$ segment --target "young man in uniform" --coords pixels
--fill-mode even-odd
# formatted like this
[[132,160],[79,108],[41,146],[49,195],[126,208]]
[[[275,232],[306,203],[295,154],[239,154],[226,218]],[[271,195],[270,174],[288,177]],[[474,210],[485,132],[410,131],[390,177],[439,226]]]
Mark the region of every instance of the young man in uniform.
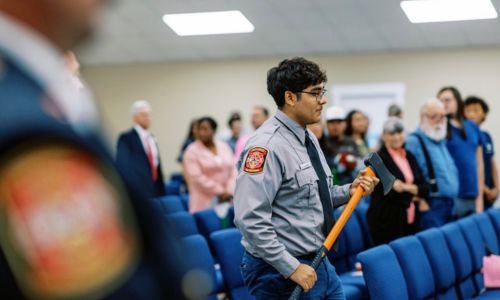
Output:
[[325,92],[326,74],[314,63],[303,58],[286,59],[268,72],[267,87],[278,107],[278,112],[258,129],[248,142],[239,162],[239,171],[234,198],[235,208],[235,222],[243,236],[242,243],[246,250],[241,265],[241,269],[244,280],[251,294],[258,299],[287,299],[297,283],[305,290],[302,299],[345,299],[342,287],[334,268],[325,258],[316,271],[309,266],[316,252],[321,246],[326,236],[334,224],[333,209],[345,204],[358,186],[364,187],[366,195],[370,194],[379,180],[373,177],[358,177],[353,183],[342,186],[333,186],[330,169],[319,147],[318,141],[306,126],[320,121],[322,109],[326,103]]

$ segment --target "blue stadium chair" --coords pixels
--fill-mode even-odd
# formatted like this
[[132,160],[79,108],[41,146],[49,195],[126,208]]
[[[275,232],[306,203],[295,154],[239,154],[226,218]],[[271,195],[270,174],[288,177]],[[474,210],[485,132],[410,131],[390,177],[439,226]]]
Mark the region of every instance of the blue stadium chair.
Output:
[[164,213],[167,214],[171,214],[173,213],[186,211],[179,196],[163,196],[158,198],[157,198],[160,203]]
[[181,193],[181,189],[183,185],[181,182],[175,181],[170,181],[165,184],[165,191],[167,196],[170,195],[180,195]]
[[408,293],[410,300],[417,300],[434,299],[435,289],[435,285],[431,266],[424,249],[422,245],[415,236],[408,236],[391,242],[390,245],[397,257],[405,278],[408,290]]
[[382,245],[370,249],[363,252],[358,255],[358,260],[362,263],[363,275],[369,291],[369,295],[371,299],[377,300],[381,299],[386,300],[408,300],[409,298],[408,291],[404,276],[395,254],[391,248],[387,245]]
[[[198,227],[200,233],[209,241],[211,233],[224,229],[223,225],[223,221],[219,218],[213,209],[208,209],[194,213],[194,217]],[[227,221],[227,225],[230,227],[234,227],[233,218],[234,220],[234,209],[232,210],[228,211]]]
[[184,178],[182,173],[176,172],[178,173],[172,173],[170,176],[170,181],[178,182],[183,183],[185,182]]
[[444,235],[454,264],[456,277],[455,281],[458,295],[460,299],[467,299],[476,295],[477,293],[474,282],[473,275],[473,268],[471,258],[470,260],[471,255],[468,246],[462,233],[459,227],[456,223],[449,223],[440,228]]
[[442,232],[434,227],[417,234],[417,237],[420,241],[426,253],[432,269],[432,272],[435,284],[436,298],[438,300],[453,300],[458,299],[454,286],[456,278],[454,264],[444,236]]
[[249,293],[244,283],[240,270],[240,264],[244,253],[244,249],[240,242],[241,242],[241,235],[237,228],[231,228],[218,231],[212,233],[210,239],[214,248],[215,256],[220,263],[223,276],[226,286],[229,290],[229,294],[233,300],[237,300],[254,299]]
[[186,250],[185,260],[188,264],[190,269],[184,278],[192,278],[192,286],[188,286],[186,290],[193,293],[189,298],[196,299],[205,299],[216,300],[217,289],[216,288],[216,277],[213,258],[208,247],[206,240],[201,235],[197,234],[182,238],[182,242]]
[[199,234],[195,221],[193,216],[187,212],[178,212],[173,214],[165,215],[164,217],[167,229],[175,228],[177,232],[178,236],[182,237],[191,236],[189,235]]
[[363,297],[363,293],[362,292],[358,287],[350,285],[342,284],[343,288],[346,299],[347,300],[359,300],[368,299],[365,297]]
[[500,210],[499,208],[495,208],[493,209],[489,209],[487,212],[488,216],[490,217],[490,221],[491,221],[495,229],[496,235],[500,241]]
[[184,209],[187,211],[189,211],[189,194],[183,194],[179,196],[183,205]]
[[481,272],[482,264],[482,260],[486,253],[485,248],[485,244],[482,238],[481,233],[477,225],[471,215],[469,217],[456,221],[464,236],[470,251],[473,270],[473,276],[475,283],[476,289],[479,293],[484,287],[483,276]]
[[363,233],[365,240],[366,249],[370,248],[374,246],[374,242],[373,241],[370,233],[366,215],[369,207],[369,205],[364,202],[358,205],[355,210],[356,217],[357,217],[363,231]]
[[[358,254],[366,249],[365,240],[362,228],[357,217],[354,213],[346,223],[344,228],[339,236],[338,243],[339,248],[337,252],[332,250],[328,252],[328,257],[334,266],[335,266],[343,285],[351,285],[359,288],[362,293],[363,298],[367,297],[368,292],[363,277],[360,275],[354,275],[353,272],[355,268],[356,256]],[[337,219],[339,218],[341,211],[336,209],[335,214]]]
[[478,226],[480,230],[483,241],[484,241],[494,254],[500,255],[500,248],[499,237],[496,233],[492,223],[487,213],[481,213],[475,215],[472,217]]

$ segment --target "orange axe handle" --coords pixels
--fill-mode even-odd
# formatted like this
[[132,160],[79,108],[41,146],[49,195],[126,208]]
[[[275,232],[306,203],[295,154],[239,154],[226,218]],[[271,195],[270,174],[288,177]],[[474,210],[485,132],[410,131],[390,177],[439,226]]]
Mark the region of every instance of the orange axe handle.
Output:
[[[317,253],[311,264],[311,268],[317,269],[323,258],[327,253],[331,249],[348,220],[361,199],[365,191],[360,185],[351,197],[348,203],[342,212],[339,218],[335,223],[333,227],[324,242],[322,246]],[[298,300],[302,292],[302,288],[298,284],[289,298],[289,300]],[[362,173],[363,176],[369,176],[376,177],[375,173],[371,167],[367,167]]]
[[[346,206],[342,212],[339,218],[335,223],[333,227],[325,240],[323,244],[326,249],[330,250],[344,227],[346,223],[354,211],[354,210],[363,196],[365,191],[362,187],[358,187],[353,194],[350,199]],[[368,166],[362,173],[363,176],[369,176],[376,177],[375,172]]]

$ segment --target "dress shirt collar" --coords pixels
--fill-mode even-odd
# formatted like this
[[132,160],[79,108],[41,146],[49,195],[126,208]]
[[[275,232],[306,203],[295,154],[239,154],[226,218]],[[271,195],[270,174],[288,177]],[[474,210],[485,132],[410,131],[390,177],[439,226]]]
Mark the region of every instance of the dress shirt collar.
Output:
[[52,44],[46,37],[4,13],[0,12],[0,51],[16,64],[20,68],[31,76],[47,93],[58,106],[66,118],[74,124],[82,122],[87,124],[98,120],[91,97],[86,90],[79,90],[72,81],[74,79],[65,63],[63,53]]
[[305,129],[296,122],[293,120],[280,110],[278,110],[275,116],[275,118],[285,125],[288,129],[292,131],[299,141],[303,144],[305,144],[306,133],[305,135],[305,133],[307,129]]
[[133,128],[134,128],[140,137],[141,139],[141,141],[145,142],[147,137],[151,136],[150,132],[147,130],[143,128],[139,125],[138,124],[134,124]]

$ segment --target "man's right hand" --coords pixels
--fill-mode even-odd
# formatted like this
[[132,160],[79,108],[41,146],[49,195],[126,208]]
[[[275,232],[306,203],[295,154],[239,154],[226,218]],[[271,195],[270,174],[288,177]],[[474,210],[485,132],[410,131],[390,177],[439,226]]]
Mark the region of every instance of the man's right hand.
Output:
[[300,264],[298,267],[290,277],[290,279],[296,283],[301,286],[304,291],[304,292],[308,292],[311,288],[312,289],[317,280],[317,276],[315,271],[311,266],[304,264]]

